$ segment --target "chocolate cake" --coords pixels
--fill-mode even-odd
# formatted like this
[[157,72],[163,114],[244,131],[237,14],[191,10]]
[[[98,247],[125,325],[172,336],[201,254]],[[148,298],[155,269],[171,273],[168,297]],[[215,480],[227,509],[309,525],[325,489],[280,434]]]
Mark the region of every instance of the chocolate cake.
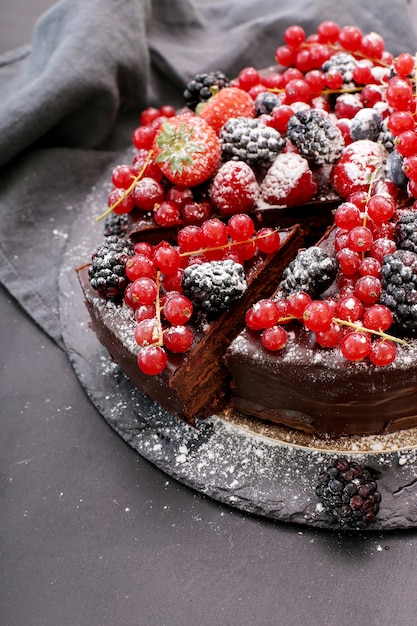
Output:
[[[169,107],[147,108],[133,137],[135,151],[132,162],[114,169],[107,213],[129,214],[121,239],[131,249],[122,262],[118,257],[112,267],[94,268],[96,253],[77,271],[95,334],[134,385],[171,414],[193,426],[216,413],[231,422],[277,425],[306,439],[336,442],[415,429],[417,425],[417,235],[417,134],[415,128],[415,59],[408,52],[394,59],[378,34],[363,35],[359,29],[324,21],[311,39],[297,26],[289,27],[275,57],[280,66],[262,72],[246,67],[233,82],[218,73],[196,75],[184,90],[185,109],[178,112]],[[323,473],[316,491],[326,511],[344,527],[364,527],[378,514],[380,497],[372,470],[342,457]],[[190,314],[180,322],[168,319],[169,294],[181,294],[190,299]],[[217,264],[231,264],[238,284],[241,278],[246,286],[229,302],[229,277],[218,278]],[[138,278],[128,276],[134,255],[140,255],[140,297],[134,287]],[[212,228],[227,231],[226,239],[199,239]],[[280,240],[276,250],[263,249],[263,236]],[[193,248],[182,247],[181,236],[192,232]],[[205,308],[213,289],[218,308]],[[231,235],[231,220],[236,217],[238,235]],[[174,327],[175,343],[170,349],[170,323]],[[145,330],[136,331],[143,321]]]
[[[318,437],[333,438],[349,435],[357,436],[388,433],[417,426],[417,340],[407,336],[406,345],[398,345],[395,361],[384,367],[379,367],[366,360],[359,362],[353,362],[346,359],[339,349],[326,349],[317,344],[315,334],[296,321],[292,321],[287,327],[289,337],[286,347],[278,352],[271,352],[263,346],[259,332],[246,328],[232,342],[227,352],[226,363],[232,378],[231,386],[232,394],[231,405],[238,412],[269,422],[283,425]],[[321,246],[329,251],[334,243],[333,232],[321,241]],[[332,294],[334,286],[323,293],[324,299]],[[278,289],[271,299],[282,297],[282,292]]]
[[258,254],[247,263],[245,268],[247,288],[241,297],[226,311],[217,315],[208,315],[200,311],[191,324],[194,336],[192,347],[186,354],[175,354],[169,351],[167,365],[159,375],[151,376],[140,371],[137,360],[139,348],[134,335],[136,322],[133,310],[124,303],[116,303],[104,299],[91,287],[87,267],[77,270],[94,331],[113,359],[126,373],[134,385],[145,394],[158,401],[164,408],[185,421],[193,424],[197,417],[204,418],[226,407],[229,397],[228,373],[223,361],[223,356],[230,341],[243,326],[245,312],[253,300],[269,293],[281,275],[283,269],[294,255],[301,242],[299,227],[279,232],[279,249],[273,254]]

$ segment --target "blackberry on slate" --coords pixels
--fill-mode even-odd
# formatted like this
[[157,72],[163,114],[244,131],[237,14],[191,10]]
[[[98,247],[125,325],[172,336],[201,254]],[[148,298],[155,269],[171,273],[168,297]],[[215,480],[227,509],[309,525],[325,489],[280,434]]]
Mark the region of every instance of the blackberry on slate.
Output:
[[417,212],[413,211],[407,211],[400,216],[396,223],[394,233],[394,239],[399,249],[413,251],[411,252],[417,253]]
[[128,213],[117,214],[112,211],[105,219],[104,230],[104,234],[106,237],[112,235],[122,235],[126,234],[128,225]]
[[88,275],[91,286],[97,291],[100,296],[110,300],[118,300],[122,298],[125,288],[129,282],[125,272],[125,266],[127,261],[134,253],[133,244],[129,241],[116,235],[110,235],[100,244],[92,256],[92,261],[88,271]]
[[338,268],[338,262],[336,258],[328,255],[323,249],[316,246],[312,246],[299,252],[295,258],[287,267],[283,273],[280,287],[283,292],[288,295],[299,291],[303,291],[311,295],[317,295],[325,291],[332,283],[336,276]]
[[334,163],[341,155],[344,147],[344,142],[342,134],[338,127],[333,123],[326,114],[318,110],[312,109],[308,109],[299,111],[289,118],[287,129],[287,137],[299,151],[300,155],[311,161],[319,165],[330,164]]
[[279,132],[257,119],[242,117],[231,118],[225,123],[220,132],[220,138],[222,150],[222,155],[225,160],[238,160],[246,162],[250,166],[266,165],[272,162],[281,152],[285,146],[285,139],[281,136]]
[[184,101],[187,107],[193,110],[195,110],[198,104],[202,102],[207,102],[213,94],[213,89],[218,90],[223,88],[229,86],[230,82],[224,73],[220,71],[216,71],[208,73],[199,73],[194,76],[192,80],[187,83],[186,88],[183,94]]
[[319,475],[316,494],[320,499],[325,509],[343,528],[364,528],[375,519],[380,507],[381,497],[376,480],[371,469],[361,466],[359,463],[338,457],[330,467]]
[[387,307],[392,311],[394,324],[403,330],[412,331],[417,330],[417,254],[411,251],[398,249],[394,253],[385,255],[381,269],[382,275],[382,289],[379,302]]
[[231,260],[225,260],[221,261],[214,261],[190,265],[184,271],[182,282],[183,293],[191,300],[196,307],[207,313],[218,313],[229,308],[231,304],[241,297],[247,286],[243,266]]
[[348,83],[352,82],[353,78],[353,71],[357,65],[357,61],[351,54],[343,52],[332,55],[322,66],[322,72],[335,72],[340,73],[343,77],[344,83]]

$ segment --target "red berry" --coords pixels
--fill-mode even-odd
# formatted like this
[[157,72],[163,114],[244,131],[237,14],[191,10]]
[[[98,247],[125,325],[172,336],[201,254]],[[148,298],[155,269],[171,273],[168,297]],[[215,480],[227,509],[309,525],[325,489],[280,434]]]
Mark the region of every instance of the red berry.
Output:
[[295,25],[287,27],[284,33],[284,40],[287,45],[293,48],[297,48],[305,41],[306,35],[304,30],[301,26]]
[[328,329],[324,331],[319,331],[315,333],[316,340],[318,344],[322,347],[327,348],[335,348],[339,345],[341,340],[343,336],[343,330],[341,326],[337,323],[332,321]]
[[260,330],[274,326],[279,321],[279,311],[275,302],[268,299],[262,299],[253,305],[246,313],[246,323],[249,328],[253,330]]
[[334,221],[336,225],[343,229],[350,230],[355,227],[360,225],[362,220],[361,218],[361,214],[357,206],[351,202],[345,202],[340,204],[336,210],[334,217]]
[[161,184],[150,177],[144,177],[137,182],[132,192],[132,195],[135,205],[143,211],[153,211],[155,205],[159,205],[164,199],[165,192]]
[[357,280],[355,285],[354,294],[365,304],[370,305],[375,304],[378,300],[382,289],[381,285],[381,281],[377,277],[371,276],[363,276]]
[[229,235],[233,240],[238,241],[243,241],[249,239],[253,234],[255,230],[255,226],[253,220],[246,214],[236,214],[230,218],[227,225]]
[[194,252],[203,248],[205,244],[205,238],[201,227],[194,225],[189,225],[180,230],[177,237],[177,242],[181,253],[190,252]]
[[303,315],[305,307],[312,302],[311,296],[304,292],[297,292],[289,296],[287,300],[288,306],[288,314],[293,316],[300,319]]
[[352,229],[349,233],[347,242],[350,249],[359,252],[364,252],[368,251],[371,247],[373,242],[373,236],[371,231],[369,228],[362,226],[357,226]]
[[114,188],[110,193],[108,197],[108,206],[112,208],[113,212],[117,214],[129,213],[133,208],[135,204],[131,193],[126,195],[126,190],[119,188]]
[[176,273],[179,268],[180,264],[180,256],[178,250],[169,244],[159,245],[156,250],[154,256],[154,260],[155,264],[162,273],[167,274]]
[[344,248],[338,252],[337,251],[336,257],[339,263],[340,269],[342,273],[346,276],[351,276],[355,275],[358,271],[361,263],[361,258],[358,253],[348,248]]
[[135,281],[136,279],[144,276],[154,278],[156,273],[154,264],[152,260],[148,257],[142,254],[135,254],[127,260],[125,267],[125,271],[127,276],[131,281]]
[[270,254],[278,250],[280,243],[280,238],[279,234],[275,229],[271,228],[264,228],[258,231],[256,239],[256,243],[259,251],[268,254]]
[[142,372],[148,375],[156,375],[162,372],[165,368],[167,361],[166,351],[161,346],[146,346],[140,350],[138,357],[138,365]]
[[170,228],[179,225],[181,222],[181,214],[179,208],[172,202],[164,201],[154,210],[153,215],[154,220],[157,225],[163,228]]
[[141,347],[155,344],[159,338],[160,328],[158,320],[154,317],[149,318],[145,318],[139,321],[135,328],[134,335],[136,343]]
[[375,365],[380,367],[387,366],[395,360],[397,351],[394,343],[390,340],[381,339],[377,339],[372,342],[372,347],[369,356],[370,361]]
[[304,308],[302,320],[306,328],[315,332],[323,332],[329,330],[332,320],[332,312],[327,302],[318,300],[317,301],[313,301]]
[[164,345],[170,352],[177,353],[185,353],[191,348],[193,341],[193,333],[190,327],[182,325],[177,325],[171,327],[164,332]]
[[210,247],[225,246],[228,242],[228,235],[227,226],[217,218],[213,218],[204,222],[201,228],[204,239],[204,247]]
[[255,115],[255,106],[252,98],[245,90],[235,87],[225,87],[209,99],[200,112],[200,118],[204,119],[214,130],[218,134],[221,128],[228,119],[232,117],[238,117],[240,116],[253,118]]
[[183,325],[190,319],[193,313],[193,303],[185,296],[178,293],[172,293],[174,294],[169,294],[165,301],[163,310],[165,318],[173,325]]
[[385,305],[373,304],[375,305],[368,307],[370,308],[365,309],[363,317],[363,325],[367,328],[374,330],[381,331],[385,331],[389,329],[393,322],[392,312]]
[[259,188],[254,171],[249,165],[242,161],[236,161],[230,160],[221,166],[217,173],[214,177],[209,192],[210,198],[214,205],[222,215],[230,215],[249,211],[255,206],[259,193]]
[[273,326],[275,327],[268,328],[264,330],[261,336],[261,341],[265,348],[270,351],[277,351],[285,347],[288,338],[287,333],[282,326]]
[[260,77],[258,71],[253,67],[247,67],[242,69],[238,75],[238,80],[239,88],[244,89],[242,90],[249,91],[253,87],[260,83]]
[[337,317],[343,320],[354,322],[362,318],[364,308],[362,303],[356,296],[350,295],[351,296],[342,297],[339,302],[337,313]]
[[341,350],[344,357],[351,361],[357,362],[362,360],[368,356],[371,350],[371,339],[367,334],[356,331],[352,331],[345,335],[342,339],[340,345]]
[[146,305],[154,303],[157,295],[158,290],[155,281],[148,277],[140,277],[133,282],[130,287],[130,294],[132,299],[136,306],[142,305]]

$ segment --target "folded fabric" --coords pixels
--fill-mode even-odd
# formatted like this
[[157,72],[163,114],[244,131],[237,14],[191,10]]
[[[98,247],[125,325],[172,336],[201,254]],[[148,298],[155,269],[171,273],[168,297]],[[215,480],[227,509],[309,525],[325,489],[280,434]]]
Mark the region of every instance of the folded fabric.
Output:
[[388,49],[395,53],[415,50],[417,38],[413,26],[414,0],[391,3],[381,0],[366,3],[356,0],[343,4],[325,0],[294,0],[290,3],[275,0],[90,0],[62,0],[43,16],[36,25],[31,46],[14,51],[0,57],[0,240],[0,281],[54,340],[61,342],[57,292],[61,259],[72,223],[82,209],[84,198],[128,146],[141,109],[151,104],[181,104],[184,85],[196,72],[218,69],[233,77],[246,65],[264,67],[273,64],[275,48],[281,43],[284,29],[290,24],[299,23],[312,33],[323,19],[332,19],[342,24],[357,24],[364,32],[377,31],[383,35]]

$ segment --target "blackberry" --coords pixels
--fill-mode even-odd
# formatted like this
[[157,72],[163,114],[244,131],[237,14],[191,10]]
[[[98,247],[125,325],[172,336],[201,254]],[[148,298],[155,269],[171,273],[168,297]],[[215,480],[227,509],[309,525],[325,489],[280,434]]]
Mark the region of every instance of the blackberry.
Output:
[[413,251],[411,252],[417,253],[417,212],[413,211],[405,211],[399,218],[396,223],[394,233],[394,239],[399,249]]
[[323,249],[316,246],[312,246],[304,250],[301,250],[294,259],[283,272],[282,279],[280,286],[281,290],[287,295],[301,291],[303,291],[311,295],[317,295],[323,292],[331,285],[335,278],[338,270],[338,262],[336,258],[328,255]]
[[216,71],[208,73],[198,73],[188,82],[184,91],[183,96],[186,106],[192,110],[195,110],[199,103],[207,101],[213,95],[213,91],[229,86],[230,82],[224,73],[220,71]]
[[385,255],[381,269],[382,275],[382,289],[379,300],[380,303],[386,306],[392,311],[394,324],[403,330],[409,331],[413,331],[417,329],[417,254],[411,251],[398,249],[394,253]]
[[223,125],[220,134],[220,138],[222,150],[222,155],[225,160],[238,160],[246,162],[250,166],[255,166],[266,165],[274,161],[275,159],[285,146],[285,139],[281,136],[279,132],[256,119],[241,117],[231,118]]
[[377,141],[382,129],[382,119],[378,112],[371,108],[364,108],[356,113],[351,122],[350,129],[350,135],[353,141],[356,141],[366,139],[373,141]]
[[319,475],[315,493],[320,499],[325,509],[342,527],[359,529],[364,528],[370,523],[374,521],[380,507],[381,497],[374,474],[371,468],[363,467],[359,463],[342,458],[337,458],[332,465]]
[[336,72],[340,73],[343,77],[344,83],[351,83],[353,79],[353,71],[357,65],[357,61],[351,54],[342,52],[335,54],[322,64],[322,72]]
[[280,100],[278,96],[272,92],[266,91],[259,93],[255,100],[255,111],[257,116],[264,115],[264,114],[269,115],[273,110],[276,107],[280,104]]
[[222,261],[214,261],[190,265],[185,269],[182,280],[182,286],[184,294],[191,300],[196,307],[207,313],[218,313],[229,308],[236,300],[240,298],[245,291],[247,286],[243,266],[231,260],[226,260]]
[[96,290],[101,297],[111,300],[116,301],[121,299],[129,280],[126,276],[125,269],[126,262],[134,253],[133,244],[129,241],[116,235],[110,235],[101,243],[92,255],[92,261],[88,271],[89,280],[92,288]]
[[125,235],[127,231],[128,225],[128,213],[119,214],[112,212],[105,218],[104,230],[104,234],[106,237],[112,235]]
[[288,120],[287,137],[299,151],[300,155],[311,161],[314,161],[317,165],[332,164],[341,156],[344,146],[344,142],[342,134],[338,127],[333,123],[326,114],[318,110],[310,109],[298,111]]

